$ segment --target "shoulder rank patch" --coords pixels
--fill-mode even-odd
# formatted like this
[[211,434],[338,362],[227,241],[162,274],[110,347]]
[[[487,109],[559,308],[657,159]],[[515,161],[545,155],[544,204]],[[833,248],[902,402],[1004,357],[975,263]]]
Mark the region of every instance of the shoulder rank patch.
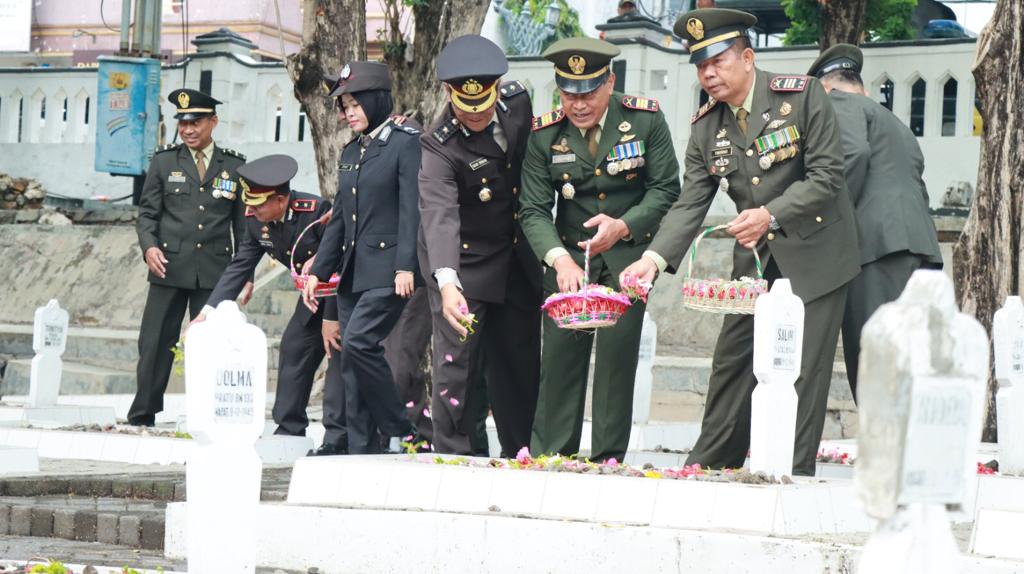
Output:
[[442,144],[446,143],[458,131],[459,123],[457,119],[453,117],[440,125],[432,134],[436,141]]
[[627,95],[622,98],[622,105],[631,109],[653,112],[657,112],[660,108],[658,101],[653,99]]
[[296,199],[291,202],[291,209],[295,212],[312,212],[316,210],[317,200],[311,199]]
[[502,84],[499,90],[502,98],[509,98],[526,92],[526,88],[520,81],[510,81]]
[[234,157],[244,161],[246,160],[246,156],[234,150],[225,148],[220,148],[221,151],[226,155]]
[[558,123],[565,118],[565,112],[561,109],[556,109],[533,118],[532,125],[532,130],[536,131]]
[[158,147],[155,151],[155,153],[159,153],[164,151],[177,150],[182,145],[179,143],[177,144],[167,144],[163,146]]
[[698,109],[696,113],[691,117],[691,124],[693,124],[700,120],[703,116],[707,114],[718,102],[715,98],[709,97],[708,101]]
[[245,217],[253,217],[255,216],[255,212],[252,207],[247,206],[245,210]]
[[806,76],[790,75],[774,76],[770,81],[769,88],[775,92],[802,92],[806,87],[808,78]]

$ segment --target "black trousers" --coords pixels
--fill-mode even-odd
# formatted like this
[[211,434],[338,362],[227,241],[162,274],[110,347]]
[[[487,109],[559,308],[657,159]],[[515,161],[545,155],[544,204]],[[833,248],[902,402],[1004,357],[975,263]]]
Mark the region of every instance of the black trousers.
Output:
[[183,319],[187,308],[191,320],[195,318],[205,305],[213,290],[207,289],[185,289],[156,284],[150,284],[143,313],[138,340],[139,358],[137,365],[137,391],[127,416],[129,424],[154,425],[155,415],[163,410],[163,399],[173,364],[173,347],[179,339]]
[[272,411],[273,419],[278,426],[274,434],[281,435],[304,436],[309,421],[306,413],[315,373],[325,355],[321,332],[323,310],[322,305],[312,317],[306,311],[300,298],[281,338],[279,349],[279,360],[276,396]]
[[425,438],[432,441],[433,427],[429,411],[430,398],[427,386],[427,370],[431,366],[423,364],[429,347],[432,330],[432,322],[426,288],[421,287],[416,289],[413,295],[408,301],[397,324],[384,342],[386,359],[392,371],[400,400],[405,407],[408,418]]
[[338,316],[342,335],[341,350],[337,355],[337,376],[329,377],[325,389],[324,418],[328,431],[325,435],[325,442],[339,440],[341,421],[346,420],[350,452],[361,452],[358,444],[364,440],[352,433],[359,428],[366,429],[359,405],[363,405],[382,434],[386,436],[405,436],[413,430],[397,392],[391,370],[386,360],[382,343],[397,323],[406,301],[396,295],[392,286],[357,292],[338,292]]
[[[434,450],[441,453],[472,455],[480,449],[473,438],[479,434],[480,413],[489,398],[503,456],[514,456],[521,447],[530,445],[531,433],[538,395],[540,363],[540,307],[519,305],[514,303],[488,303],[466,298],[469,310],[476,317],[475,332],[463,342],[441,314],[441,293],[434,284],[429,284],[428,293],[433,319],[433,382],[431,411],[434,428]],[[511,279],[509,289],[519,288]],[[482,392],[484,380],[487,392]]]

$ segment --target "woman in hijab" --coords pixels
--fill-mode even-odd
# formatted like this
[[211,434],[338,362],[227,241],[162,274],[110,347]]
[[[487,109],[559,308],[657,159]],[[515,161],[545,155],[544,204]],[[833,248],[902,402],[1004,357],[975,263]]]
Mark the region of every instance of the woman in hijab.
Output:
[[419,445],[421,437],[410,422],[401,403],[381,344],[396,324],[408,299],[421,282],[416,255],[419,220],[417,178],[421,155],[418,129],[392,119],[391,83],[387,67],[381,63],[351,62],[345,66],[330,95],[337,98],[339,114],[357,136],[343,148],[339,165],[339,183],[332,214],[302,295],[308,307],[316,309],[315,288],[337,271],[339,279],[337,294],[340,341],[330,336],[327,343],[337,351],[331,357],[341,376],[329,377],[325,389],[325,441],[313,455],[363,453],[374,450],[376,436],[371,430],[374,422],[382,435]]

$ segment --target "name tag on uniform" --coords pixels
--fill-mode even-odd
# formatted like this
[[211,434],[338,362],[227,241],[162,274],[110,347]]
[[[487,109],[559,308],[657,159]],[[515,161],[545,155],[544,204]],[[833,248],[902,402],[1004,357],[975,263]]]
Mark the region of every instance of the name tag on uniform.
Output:
[[471,170],[475,171],[488,163],[488,160],[485,158],[479,158],[469,163]]
[[556,164],[571,163],[576,161],[576,155],[573,153],[568,153],[566,154],[559,154],[552,156],[552,164]]
[[726,148],[718,149],[713,150],[713,157],[718,157],[729,156],[733,155],[733,151],[731,146]]
[[269,240],[265,240],[261,239],[260,241],[259,239],[259,244],[264,248],[272,250],[274,246],[273,242]]
[[343,163],[339,165],[340,172],[341,171],[351,171],[355,169],[355,164],[349,164]]
[[183,183],[187,181],[182,171],[175,171],[170,173],[167,180],[170,183]]

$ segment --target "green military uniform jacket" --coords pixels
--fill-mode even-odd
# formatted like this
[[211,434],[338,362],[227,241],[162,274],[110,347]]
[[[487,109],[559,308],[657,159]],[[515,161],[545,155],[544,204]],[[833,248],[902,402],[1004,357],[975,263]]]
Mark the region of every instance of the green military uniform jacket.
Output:
[[149,272],[150,283],[185,289],[213,289],[232,257],[244,232],[244,209],[241,186],[236,171],[246,160],[241,154],[215,146],[202,181],[188,148],[180,143],[160,148],[152,158],[140,198],[137,231],[140,247],[143,253],[150,247],[160,247],[168,261],[164,279]]
[[[613,92],[602,128],[596,160],[591,157],[584,137],[560,109],[535,118],[523,168],[520,219],[525,234],[534,252],[542,259],[552,249],[563,246],[582,268],[584,253],[576,244],[594,237],[597,228],[583,228],[584,222],[600,213],[624,220],[632,236],[617,243],[608,251],[599,255],[617,281],[619,273],[642,254],[656,233],[663,215],[679,194],[679,168],[667,122],[656,101]],[[609,171],[610,156],[621,157],[641,166]],[[567,182],[575,194],[569,200],[564,192]],[[557,202],[557,213],[553,221],[551,213]]]
[[[783,277],[790,278],[794,292],[807,303],[845,284],[860,271],[860,258],[853,210],[844,182],[844,165],[836,117],[825,91],[816,79],[803,76],[781,76],[757,70],[746,136],[741,132],[730,106],[712,99],[694,115],[686,154],[683,192],[667,214],[650,248],[665,259],[671,272],[679,268],[717,193],[728,193],[739,211],[765,206],[776,219],[781,229],[767,233],[759,248],[762,258],[773,257]],[[759,151],[758,137],[769,135],[778,145],[794,135],[776,133],[793,127],[799,135],[788,147],[795,147],[796,155],[775,152],[775,161],[766,169],[762,166],[763,146]],[[755,275],[754,254],[737,243],[734,252],[733,278]]]

